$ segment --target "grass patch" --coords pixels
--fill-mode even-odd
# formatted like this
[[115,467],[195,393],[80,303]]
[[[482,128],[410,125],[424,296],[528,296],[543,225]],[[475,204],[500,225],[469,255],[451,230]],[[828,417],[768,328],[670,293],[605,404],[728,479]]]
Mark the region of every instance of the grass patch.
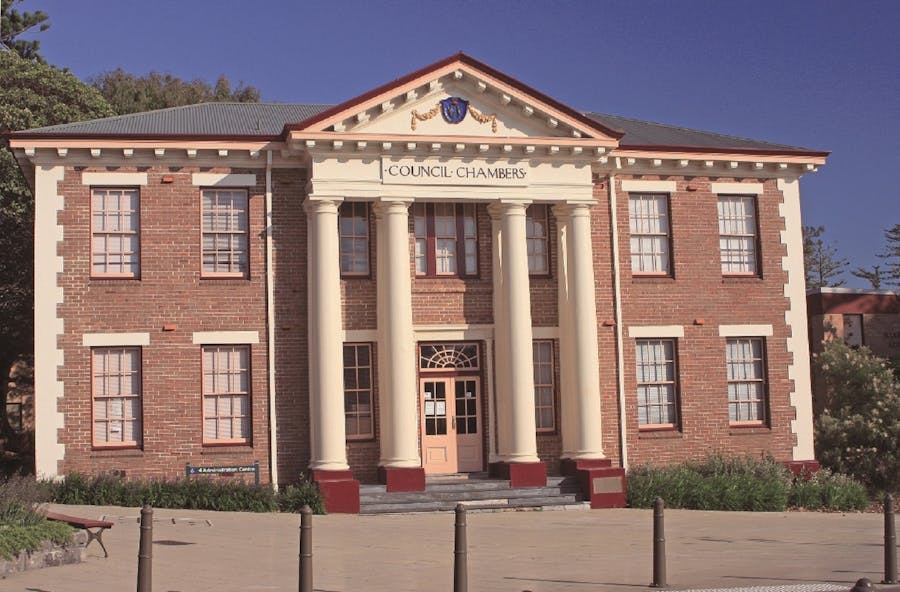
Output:
[[316,485],[306,482],[296,485],[289,485],[276,493],[269,487],[243,483],[199,478],[168,481],[156,480],[148,481],[126,480],[112,475],[104,474],[89,476],[72,473],[61,481],[47,482],[51,500],[56,503],[82,505],[108,505],[132,507],[148,504],[156,508],[165,508],[228,511],[273,512],[298,512],[302,506],[308,504],[315,514],[324,514],[324,506]]
[[650,508],[656,497],[662,497],[667,507],[703,510],[760,511],[783,511],[792,506],[810,509],[845,510],[861,510],[868,506],[869,501],[863,486],[851,478],[822,471],[813,476],[805,475],[794,477],[788,469],[771,458],[712,456],[703,461],[695,461],[664,467],[646,465],[633,468],[628,473],[627,501],[630,507]]

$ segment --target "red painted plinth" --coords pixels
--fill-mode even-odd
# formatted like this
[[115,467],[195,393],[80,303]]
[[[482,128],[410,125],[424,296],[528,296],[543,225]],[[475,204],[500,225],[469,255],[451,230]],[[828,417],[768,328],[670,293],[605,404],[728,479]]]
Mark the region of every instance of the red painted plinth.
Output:
[[358,514],[360,510],[360,491],[359,482],[353,478],[352,472],[348,470],[342,471],[328,471],[312,470],[311,477],[313,482],[317,483],[324,502],[326,513],[341,513]]
[[385,484],[387,492],[412,492],[425,491],[425,477],[424,468],[420,467],[410,468],[386,467],[378,467],[378,476],[379,482]]
[[819,462],[815,460],[806,460],[804,461],[784,461],[783,463],[791,472],[795,476],[803,476],[808,479],[818,472],[821,468]]
[[582,491],[590,502],[591,509],[612,508],[619,508],[626,507],[626,486],[625,469],[620,467],[607,467],[605,468],[586,468],[578,469],[577,474]]
[[542,462],[528,463],[523,463],[497,462],[490,465],[489,470],[489,474],[492,478],[503,479],[509,479],[511,487],[544,487],[547,483],[546,465]]
[[612,461],[609,459],[575,459],[565,458],[560,460],[560,474],[564,476],[574,476],[578,474],[578,470],[585,469],[608,468],[612,466]]

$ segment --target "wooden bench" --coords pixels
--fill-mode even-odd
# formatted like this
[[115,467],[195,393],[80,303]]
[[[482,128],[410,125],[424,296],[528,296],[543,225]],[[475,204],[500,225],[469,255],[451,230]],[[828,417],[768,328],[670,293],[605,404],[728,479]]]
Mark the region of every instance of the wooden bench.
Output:
[[42,511],[43,515],[49,520],[67,523],[71,526],[85,530],[88,535],[88,541],[85,547],[89,546],[94,539],[99,543],[104,552],[104,556],[108,558],[108,553],[102,539],[102,535],[104,531],[111,528],[114,524],[113,522],[87,519],[58,513],[50,511]]

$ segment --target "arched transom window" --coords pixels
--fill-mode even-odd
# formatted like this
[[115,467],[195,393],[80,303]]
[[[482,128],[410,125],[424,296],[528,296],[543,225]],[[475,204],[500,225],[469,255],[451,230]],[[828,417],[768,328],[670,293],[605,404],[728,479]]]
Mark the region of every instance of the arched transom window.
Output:
[[456,369],[477,370],[479,366],[478,343],[455,343],[453,344],[424,344],[420,346],[420,370],[443,370]]

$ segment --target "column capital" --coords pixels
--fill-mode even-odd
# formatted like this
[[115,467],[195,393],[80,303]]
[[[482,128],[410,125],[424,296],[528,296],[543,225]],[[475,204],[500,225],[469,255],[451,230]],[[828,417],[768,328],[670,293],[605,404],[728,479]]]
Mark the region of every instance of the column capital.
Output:
[[414,201],[410,198],[404,198],[382,197],[376,200],[373,204],[373,210],[377,218],[386,214],[395,214],[397,213],[408,214],[408,210]]
[[501,200],[490,203],[487,208],[490,216],[494,219],[498,219],[504,216],[519,215],[524,216],[526,208],[533,202],[518,200]]
[[594,202],[576,201],[567,201],[565,202],[556,204],[552,208],[553,213],[557,219],[563,219],[578,216],[590,216],[590,210],[595,204]]
[[336,213],[339,206],[345,200],[341,197],[307,197],[303,204],[304,210],[308,213]]

